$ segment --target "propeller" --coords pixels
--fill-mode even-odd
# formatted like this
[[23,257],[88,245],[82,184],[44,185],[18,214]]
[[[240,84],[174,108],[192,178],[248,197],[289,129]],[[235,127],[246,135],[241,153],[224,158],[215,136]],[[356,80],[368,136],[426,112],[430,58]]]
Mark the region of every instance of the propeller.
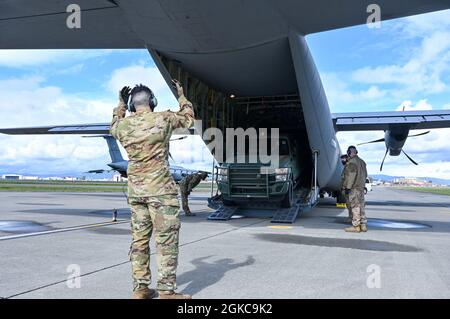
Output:
[[[368,142],[358,144],[358,146],[363,145],[370,144],[374,143],[385,142],[385,138],[382,138],[380,139]],[[428,132],[424,132],[419,134],[411,135],[409,135],[408,138],[411,137],[416,137],[425,135],[430,133],[432,131],[426,131]]]
[[428,131],[423,133],[407,136],[410,137],[416,137],[425,135],[430,133],[432,131]]
[[380,171],[382,171],[385,160],[387,156],[389,150],[387,148],[386,151],[380,167]]
[[358,146],[363,145],[375,143],[384,142],[385,140],[385,138],[381,138],[383,139],[380,139],[368,142],[358,144]]
[[403,149],[402,152],[413,164],[418,165],[420,165],[415,161],[414,161]]

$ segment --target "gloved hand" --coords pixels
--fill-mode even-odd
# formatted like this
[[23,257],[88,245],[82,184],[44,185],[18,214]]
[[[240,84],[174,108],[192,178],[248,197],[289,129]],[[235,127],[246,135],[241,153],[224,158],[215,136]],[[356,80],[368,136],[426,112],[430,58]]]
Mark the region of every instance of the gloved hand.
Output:
[[349,195],[351,190],[349,189],[345,189],[345,194],[348,195]]
[[120,118],[124,118],[126,114],[126,109],[124,105],[122,104],[118,106],[119,107],[114,108],[113,112],[113,116],[118,116]]
[[177,91],[177,92],[178,97],[182,97],[180,96],[184,95],[183,89],[180,83],[176,80],[172,80],[173,86]]
[[120,102],[123,102],[126,106],[127,104],[130,96],[131,88],[129,86],[125,86],[120,90],[119,97]]

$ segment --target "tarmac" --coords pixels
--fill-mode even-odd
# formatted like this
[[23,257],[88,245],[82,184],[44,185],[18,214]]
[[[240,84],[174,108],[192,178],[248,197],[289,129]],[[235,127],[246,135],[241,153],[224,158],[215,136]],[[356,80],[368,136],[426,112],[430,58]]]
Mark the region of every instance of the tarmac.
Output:
[[[228,221],[207,221],[207,216],[213,211],[206,206],[208,193],[192,193],[190,204],[197,217],[182,217],[178,274],[178,291],[191,294],[197,299],[296,298],[450,298],[450,196],[421,193],[382,187],[376,187],[366,197],[370,232],[358,234],[345,233],[347,211],[335,206],[333,199],[325,198],[311,211],[303,212],[292,225],[271,224],[267,218],[243,218],[236,216]],[[130,298],[132,293],[131,278],[131,266],[128,260],[130,241],[129,212],[124,194],[86,193],[52,193],[38,192],[28,193],[0,192],[0,298]],[[111,223],[113,209],[118,209],[118,223]],[[156,259],[153,254],[151,268],[156,280]],[[153,241],[150,248],[155,252]]]

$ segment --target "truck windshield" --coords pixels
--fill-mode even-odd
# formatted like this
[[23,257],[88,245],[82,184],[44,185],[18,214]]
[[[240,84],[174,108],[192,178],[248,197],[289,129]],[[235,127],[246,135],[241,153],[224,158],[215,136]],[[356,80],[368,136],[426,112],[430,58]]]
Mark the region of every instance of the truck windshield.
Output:
[[[258,152],[259,144],[257,143],[264,141],[262,140],[255,142],[254,146],[258,145],[256,149],[250,150],[250,145],[249,141],[250,141],[247,137],[246,139],[245,148],[244,153],[240,152],[238,152],[238,149],[236,141],[234,146],[235,154],[239,156],[240,155],[258,154]],[[287,139],[285,138],[279,138],[278,142],[278,146],[279,156],[287,156],[290,154],[289,151],[289,144]],[[269,138],[265,140],[267,146],[267,155],[271,155],[271,139]],[[252,141],[254,141],[253,138]]]

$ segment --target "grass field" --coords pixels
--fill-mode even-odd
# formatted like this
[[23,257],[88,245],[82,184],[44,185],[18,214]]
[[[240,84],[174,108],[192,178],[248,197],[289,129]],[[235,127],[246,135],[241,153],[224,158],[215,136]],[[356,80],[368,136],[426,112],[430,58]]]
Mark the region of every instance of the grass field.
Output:
[[99,186],[121,186],[126,185],[126,182],[101,181],[70,181],[48,180],[0,180],[0,186],[4,184],[17,185],[31,184],[36,185],[78,185]]
[[87,186],[81,187],[74,186],[54,185],[34,185],[30,186],[26,185],[0,185],[0,191],[25,192],[85,192],[89,193],[94,192],[120,192],[126,191],[126,187],[94,187],[96,186],[91,187]]
[[[127,184],[123,182],[114,182],[82,181],[27,181],[20,181],[0,180],[0,191],[23,192],[84,192],[88,193],[105,192],[109,192],[120,193],[127,192]],[[208,191],[212,188],[210,183],[201,183],[196,187],[194,191]]]
[[406,187],[402,187],[402,189],[413,191],[438,194],[450,196],[450,187]]

